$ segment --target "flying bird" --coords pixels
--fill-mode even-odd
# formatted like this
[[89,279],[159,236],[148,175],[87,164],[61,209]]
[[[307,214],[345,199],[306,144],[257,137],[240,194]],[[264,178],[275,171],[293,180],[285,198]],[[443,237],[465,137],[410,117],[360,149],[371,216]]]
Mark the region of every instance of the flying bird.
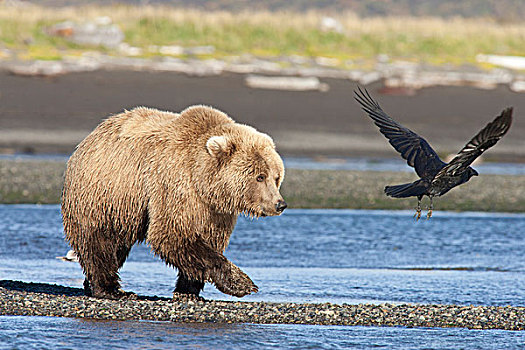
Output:
[[372,99],[367,90],[358,87],[358,91],[354,91],[354,97],[364,110],[379,128],[380,132],[388,139],[390,144],[396,149],[407,162],[409,166],[414,167],[417,174],[420,178],[416,182],[385,187],[385,193],[389,196],[397,198],[417,197],[418,201],[415,217],[417,221],[421,216],[421,201],[424,196],[428,196],[430,200],[427,216],[428,220],[432,215],[433,206],[432,201],[434,197],[443,195],[455,187],[469,181],[472,176],[477,176],[478,172],[470,166],[475,159],[488,149],[496,144],[507,132],[511,126],[513,107],[505,108],[493,121],[489,123],[470,140],[448,164],[442,161],[425,139],[395,121],[383,111],[378,103]]

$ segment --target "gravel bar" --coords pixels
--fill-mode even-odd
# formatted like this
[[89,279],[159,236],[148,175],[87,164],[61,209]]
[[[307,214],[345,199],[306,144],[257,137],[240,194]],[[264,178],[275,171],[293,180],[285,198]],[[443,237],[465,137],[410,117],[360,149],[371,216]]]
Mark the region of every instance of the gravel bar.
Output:
[[[385,185],[412,182],[418,177],[413,173],[365,171],[286,169],[286,174],[281,193],[291,208],[336,208],[365,209],[412,209],[416,203],[415,198],[403,199],[394,199],[386,196],[383,191]],[[59,203],[65,167],[65,160],[0,159],[0,203],[7,204],[34,203],[46,204]],[[483,175],[455,189],[443,197],[434,199],[435,210],[506,212],[525,212],[525,176],[505,175]],[[427,205],[426,198],[422,204]]]
[[525,330],[525,307],[465,306],[452,305],[382,304],[377,305],[369,304],[352,305],[348,304],[316,303],[239,302],[210,300],[202,301],[183,299],[172,300],[167,298],[138,296],[134,299],[118,300],[104,300],[83,296],[83,289],[47,284],[2,280],[0,284],[0,315],[49,316],[119,320],[140,320],[184,322],[237,323],[272,324],[298,324],[321,325],[430,327],[453,327],[479,329]]

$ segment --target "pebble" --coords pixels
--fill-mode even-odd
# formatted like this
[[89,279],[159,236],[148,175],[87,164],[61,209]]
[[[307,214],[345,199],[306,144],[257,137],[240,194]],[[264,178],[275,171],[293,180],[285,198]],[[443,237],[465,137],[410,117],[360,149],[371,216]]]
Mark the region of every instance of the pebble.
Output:
[[0,283],[0,315],[50,316],[118,320],[146,320],[180,322],[240,323],[369,326],[440,327],[453,327],[475,329],[525,330],[525,307],[506,306],[502,307],[490,306],[434,305],[408,304],[386,304],[376,305],[362,304],[354,305],[350,304],[314,303],[235,302],[214,300],[198,301],[181,298],[174,299],[140,296],[133,300],[112,300],[98,299],[84,296],[82,289],[39,283],[28,283],[3,279]]

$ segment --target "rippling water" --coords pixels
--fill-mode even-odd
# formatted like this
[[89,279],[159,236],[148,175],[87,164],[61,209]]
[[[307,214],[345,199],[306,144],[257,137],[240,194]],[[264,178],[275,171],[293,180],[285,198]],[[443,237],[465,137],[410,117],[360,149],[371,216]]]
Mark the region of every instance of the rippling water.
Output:
[[[448,213],[438,211],[431,220],[415,222],[407,211],[317,210],[288,210],[280,217],[255,220],[240,218],[225,255],[246,271],[260,288],[260,292],[243,300],[354,303],[440,303],[525,306],[525,240],[524,236],[525,214]],[[173,348],[175,343],[180,347],[231,348],[269,348],[290,347],[313,348],[383,347],[390,348],[515,348],[525,344],[525,332],[491,331],[475,331],[460,329],[426,329],[276,325],[192,325],[155,322],[108,322],[40,317],[0,317],[0,346],[18,348],[83,348],[87,344],[94,348]],[[0,206],[0,278],[81,287],[83,276],[79,264],[60,261],[54,257],[66,254],[68,248],[63,238],[59,206]],[[170,296],[175,282],[176,273],[153,255],[146,244],[134,248],[121,273],[123,288],[140,294]],[[220,293],[212,285],[207,285],[203,294],[205,298],[231,300],[237,299]]]
[[100,321],[81,319],[66,319],[43,317],[26,317],[0,316],[0,344],[11,344],[3,348],[22,349],[178,349],[184,348],[197,349],[372,349],[517,349],[522,348],[525,340],[524,332],[517,332],[496,330],[484,331],[457,329],[434,329],[390,327],[355,327],[333,326],[285,325],[225,324],[181,324],[166,322],[124,321]]

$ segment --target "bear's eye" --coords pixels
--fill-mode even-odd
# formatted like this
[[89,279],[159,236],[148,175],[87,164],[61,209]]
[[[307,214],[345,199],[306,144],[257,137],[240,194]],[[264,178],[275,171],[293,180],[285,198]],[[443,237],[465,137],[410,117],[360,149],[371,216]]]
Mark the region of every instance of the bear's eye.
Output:
[[263,174],[259,175],[258,175],[256,179],[258,182],[261,182],[265,181],[265,177],[266,179],[265,175],[261,175]]
[[277,185],[278,185],[280,180],[280,179],[279,175],[278,178],[277,176],[275,180],[276,184]]

